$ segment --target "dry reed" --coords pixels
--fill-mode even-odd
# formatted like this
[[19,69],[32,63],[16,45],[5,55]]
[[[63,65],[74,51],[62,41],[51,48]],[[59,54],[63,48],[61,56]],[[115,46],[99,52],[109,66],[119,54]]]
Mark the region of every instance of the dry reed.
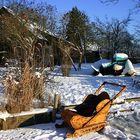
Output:
[[[17,36],[18,40],[21,41],[21,46],[22,46],[20,50],[23,53],[22,60],[20,63],[21,57],[19,57],[19,46],[18,48],[14,48],[15,52],[15,56],[18,58],[19,64],[18,62],[19,65],[15,67],[15,71],[12,76],[10,72],[7,75],[7,77],[4,83],[5,87],[5,94],[7,99],[6,110],[10,113],[16,113],[18,112],[30,110],[33,105],[33,101],[34,99],[38,99],[40,102],[40,107],[44,107],[44,91],[45,91],[44,87],[45,81],[45,77],[43,74],[44,69],[44,65],[41,61],[39,65],[39,62],[37,62],[35,51],[36,47],[34,43],[33,39],[29,38],[21,38],[20,36]],[[42,67],[41,68],[37,75],[36,69],[38,65]],[[40,54],[41,59],[45,59],[43,57],[45,56],[41,55]]]
[[18,112],[30,110],[31,107],[33,107],[32,105],[33,99],[37,98],[35,99],[41,100],[41,107],[43,107],[43,103],[44,99],[43,95],[44,93],[44,76],[42,75],[41,74],[38,78],[38,74],[37,76],[34,71],[32,71],[28,63],[26,63],[20,78],[18,82],[10,75],[9,74],[5,81],[5,92],[7,100],[6,109],[9,113],[16,113]]

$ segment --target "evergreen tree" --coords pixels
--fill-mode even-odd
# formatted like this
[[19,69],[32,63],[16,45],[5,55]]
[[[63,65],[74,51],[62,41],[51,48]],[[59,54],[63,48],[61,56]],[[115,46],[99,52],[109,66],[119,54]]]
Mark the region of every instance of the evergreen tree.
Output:
[[70,11],[65,14],[64,13],[63,20],[63,30],[62,32],[66,34],[65,37],[67,38],[65,39],[73,43],[77,46],[78,46],[80,51],[81,51],[80,62],[81,64],[82,60],[82,53],[85,56],[84,54],[86,54],[86,46],[87,42],[88,34],[90,28],[89,23],[89,19],[87,15],[83,12],[78,9],[77,7],[73,7],[71,11]]
[[68,16],[69,17],[67,27],[66,25],[66,30],[67,40],[70,41],[79,46],[82,46],[82,44],[80,43],[84,42],[86,34],[88,30],[89,26],[89,21],[88,17],[85,13],[80,11],[77,7],[73,7],[72,10],[65,14],[64,16]]

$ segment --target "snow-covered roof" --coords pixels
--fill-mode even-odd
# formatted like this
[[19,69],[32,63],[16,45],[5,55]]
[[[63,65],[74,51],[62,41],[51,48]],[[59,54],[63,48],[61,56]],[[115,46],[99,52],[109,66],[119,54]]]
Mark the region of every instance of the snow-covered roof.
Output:
[[99,45],[95,43],[93,44],[88,44],[87,46],[87,50],[90,51],[94,51],[107,52],[112,52],[112,50],[110,49],[101,49]]
[[12,15],[14,16],[15,14],[13,11],[5,6],[4,5],[1,9],[1,10],[5,10],[6,11]]
[[[48,35],[61,40],[65,42],[66,43],[67,43],[72,46],[75,46],[73,43],[66,40],[62,38],[59,37],[61,36],[56,35],[58,34],[53,33],[39,25],[35,23],[31,23],[30,22],[26,23],[27,28],[34,34],[36,34],[39,39],[42,39],[47,40],[42,34],[37,32],[38,31],[43,32],[47,34],[48,34]],[[3,6],[0,10],[5,11],[13,16],[15,16],[15,13],[10,9],[5,6]],[[22,20],[23,22],[24,19],[20,19],[20,17],[18,17],[20,21]]]
[[96,43],[94,44],[88,44],[87,46],[87,50],[90,51],[98,51],[99,47]]

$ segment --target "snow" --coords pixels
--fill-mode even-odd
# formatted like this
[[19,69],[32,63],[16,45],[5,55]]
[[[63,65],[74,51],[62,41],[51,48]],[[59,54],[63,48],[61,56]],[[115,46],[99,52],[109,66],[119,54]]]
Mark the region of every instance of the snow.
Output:
[[14,16],[15,14],[13,11],[5,6],[1,7],[6,10],[8,11],[6,12],[8,12]]
[[118,53],[114,54],[113,58],[117,60],[122,59],[120,60],[124,59],[122,60],[127,60],[128,59],[128,55],[124,53]]
[[[114,102],[121,102],[125,100],[123,99],[135,97],[140,97],[140,86],[133,87],[133,77],[117,76],[111,76],[113,75],[105,76],[99,75],[94,77],[92,74],[93,69],[91,67],[92,64],[82,64],[82,68],[81,71],[76,71],[72,68],[71,72],[70,77],[62,77],[59,67],[56,67],[55,71],[53,72],[51,77],[53,81],[50,85],[46,84],[46,93],[59,94],[61,95],[61,102],[63,105],[78,104],[82,102],[83,98],[87,95],[92,93],[94,94],[98,87],[105,81],[112,82],[127,86],[127,90],[120,96]],[[84,136],[73,139],[74,140],[140,140],[140,104],[137,100],[129,103],[125,101],[125,104],[118,104],[112,105],[110,111],[112,112],[116,111],[117,113],[114,115],[110,114],[107,120],[108,124],[100,133],[96,132],[92,132]],[[65,128],[57,129],[55,127],[55,123],[50,123],[46,124],[41,124],[20,128],[5,131],[3,130],[0,131],[0,140],[66,140],[66,133],[71,131],[69,128]],[[111,98],[119,92],[120,88],[110,86],[106,86],[104,90],[108,92]],[[140,64],[134,64],[135,69],[137,74],[140,73]],[[122,112],[118,111],[124,109],[132,109],[135,111],[127,112]],[[61,119],[57,119],[56,122],[61,124],[62,120]],[[2,89],[1,84],[0,89]]]
[[110,63],[111,61],[106,59],[102,59],[96,62],[92,65],[90,66],[92,66],[98,70],[99,71],[100,66],[103,64]]

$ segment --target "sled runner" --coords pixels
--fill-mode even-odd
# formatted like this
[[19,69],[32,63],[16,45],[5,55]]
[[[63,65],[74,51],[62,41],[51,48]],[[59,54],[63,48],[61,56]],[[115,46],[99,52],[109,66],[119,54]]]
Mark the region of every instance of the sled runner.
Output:
[[[97,95],[98,102],[97,102],[95,107],[95,111],[89,116],[84,116],[80,114],[78,114],[78,112],[67,109],[62,111],[61,115],[65,123],[69,126],[74,130],[74,133],[67,133],[67,137],[70,138],[80,136],[90,132],[96,132],[104,128],[106,124],[106,120],[109,112],[110,106],[111,108],[112,103],[117,97],[121,95],[124,90],[126,90],[126,86],[120,85],[114,83],[104,82],[96,91],[94,96]],[[106,84],[110,84],[110,85],[122,87],[120,91],[111,99],[110,98],[108,94],[109,93],[103,92],[99,93],[101,90]],[[85,102],[88,97],[89,96],[87,96],[83,102]],[[94,104],[95,106],[95,103],[93,103]]]

